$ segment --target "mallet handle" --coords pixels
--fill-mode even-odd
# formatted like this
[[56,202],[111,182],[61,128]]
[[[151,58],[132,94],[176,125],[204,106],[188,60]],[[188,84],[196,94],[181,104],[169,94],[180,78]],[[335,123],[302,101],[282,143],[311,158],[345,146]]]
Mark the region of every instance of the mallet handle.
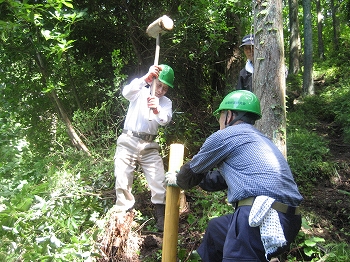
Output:
[[[155,54],[154,65],[158,65],[159,61],[160,45],[160,40],[159,33],[156,38],[156,47]],[[153,96],[155,95],[156,83],[155,79],[153,79],[151,87],[151,96]],[[149,121],[153,120],[152,119],[151,115],[152,113],[152,109],[150,109],[149,112]]]
[[159,61],[160,45],[160,34],[158,34],[156,38],[156,47],[155,54],[154,65],[158,65]]

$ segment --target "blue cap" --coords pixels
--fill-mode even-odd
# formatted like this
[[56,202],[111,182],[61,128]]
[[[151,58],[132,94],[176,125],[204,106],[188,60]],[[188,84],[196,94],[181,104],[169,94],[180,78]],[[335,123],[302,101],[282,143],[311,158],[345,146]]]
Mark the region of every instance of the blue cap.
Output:
[[241,47],[245,45],[254,45],[254,35],[250,34],[245,36],[244,36],[242,40],[242,42],[240,46]]

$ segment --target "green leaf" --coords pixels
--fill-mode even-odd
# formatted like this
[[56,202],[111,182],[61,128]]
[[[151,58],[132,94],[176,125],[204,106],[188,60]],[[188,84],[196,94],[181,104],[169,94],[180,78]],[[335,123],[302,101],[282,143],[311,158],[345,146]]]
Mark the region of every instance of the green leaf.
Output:
[[313,241],[317,242],[315,243],[321,242],[325,242],[325,239],[323,238],[317,237],[313,237]]
[[312,240],[308,239],[309,240],[305,240],[304,242],[306,246],[312,247],[316,246],[316,242]]
[[62,3],[68,7],[73,9],[73,5],[70,3],[66,1],[62,1],[64,2]]
[[309,247],[305,247],[307,248],[304,248],[304,252],[307,256],[311,257],[315,252],[315,250]]
[[28,211],[33,201],[33,199],[31,198],[24,198],[21,203],[17,206],[18,210],[23,211]]

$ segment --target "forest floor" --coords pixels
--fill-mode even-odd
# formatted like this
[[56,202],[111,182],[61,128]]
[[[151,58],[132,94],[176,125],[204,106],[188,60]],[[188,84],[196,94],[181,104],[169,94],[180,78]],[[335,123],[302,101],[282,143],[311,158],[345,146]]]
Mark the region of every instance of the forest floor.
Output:
[[[317,187],[305,196],[301,207],[303,216],[308,216],[308,221],[312,219],[312,226],[305,233],[311,236],[317,236],[323,238],[327,243],[337,242],[335,243],[345,242],[350,244],[350,146],[343,143],[341,137],[337,134],[341,133],[336,127],[328,123],[321,123],[314,131],[328,140],[331,154],[331,159],[337,166],[337,176],[332,178],[332,181],[319,181]],[[155,253],[159,254],[162,247],[162,240],[163,234],[158,232],[148,231],[146,225],[139,229],[140,239],[139,261],[161,261],[161,259],[155,260]],[[193,211],[189,208],[187,211],[180,214],[179,230],[180,248],[184,250],[188,254],[199,246],[203,233],[190,230],[190,226],[187,221],[188,214]],[[149,191],[136,196],[136,203],[134,208],[141,211],[142,215],[153,216],[153,207],[150,202]],[[191,261],[184,258],[182,261]]]
[[312,231],[313,234],[324,238],[325,240],[337,242],[345,242],[350,244],[350,144],[344,144],[343,140],[341,136],[341,131],[338,127],[328,123],[321,123],[316,129],[317,133],[321,136],[325,137],[329,142],[329,147],[331,155],[330,160],[337,164],[337,176],[328,181],[321,181],[318,185],[305,199],[302,205],[304,211],[316,216],[316,223]]

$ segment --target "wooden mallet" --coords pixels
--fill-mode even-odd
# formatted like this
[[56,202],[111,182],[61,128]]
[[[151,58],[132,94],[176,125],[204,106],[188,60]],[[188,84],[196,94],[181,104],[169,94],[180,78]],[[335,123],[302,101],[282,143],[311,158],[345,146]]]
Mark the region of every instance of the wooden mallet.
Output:
[[[146,32],[150,37],[155,38],[156,38],[156,47],[155,54],[154,65],[158,65],[159,61],[160,41],[160,34],[162,34],[173,29],[173,20],[164,14],[163,16],[159,18],[150,24],[147,29]],[[157,81],[153,80],[151,88],[151,95],[154,96],[155,94],[155,86],[156,82]],[[151,108],[150,111],[149,120],[151,120]]]

